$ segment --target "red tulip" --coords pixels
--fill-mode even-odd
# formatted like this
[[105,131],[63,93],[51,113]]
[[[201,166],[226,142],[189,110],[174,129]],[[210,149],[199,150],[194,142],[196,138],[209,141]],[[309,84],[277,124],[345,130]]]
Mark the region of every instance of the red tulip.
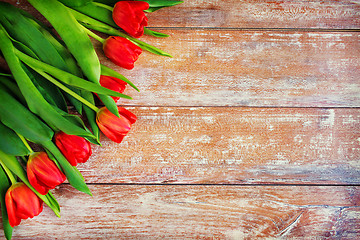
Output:
[[12,185],[7,191],[5,197],[5,202],[10,224],[13,227],[19,225],[22,219],[32,218],[38,215],[42,212],[43,208],[43,201],[28,187],[23,183],[19,182]]
[[134,68],[134,64],[137,59],[142,52],[142,49],[130,41],[124,38],[116,36],[109,36],[104,42],[103,46],[104,54],[114,63],[119,66],[129,70]]
[[142,36],[144,32],[144,27],[147,26],[148,19],[145,15],[144,10],[147,10],[149,8],[149,4],[147,2],[137,1],[120,1],[115,4],[112,16],[115,23],[126,32],[133,37],[138,38]]
[[88,160],[92,153],[90,142],[89,142],[85,139],[82,137],[74,135],[69,135],[63,132],[60,132],[56,133],[54,138],[56,146],[57,146],[72,166],[77,166],[78,163],[84,163]]
[[134,114],[127,110],[121,107],[117,107],[120,115],[120,118],[111,113],[105,106],[98,111],[96,118],[97,123],[101,131],[110,139],[115,142],[120,143],[129,131],[131,129],[131,125],[136,122],[137,118]]
[[[101,75],[100,78],[100,85],[104,87],[120,93],[123,93],[126,87],[127,83],[117,78],[109,76]],[[120,98],[121,97],[116,97],[112,96],[112,97],[116,103]]]
[[43,152],[37,152],[31,154],[27,163],[27,175],[30,183],[39,193],[44,195],[47,194],[49,190],[54,188],[62,183],[66,180],[66,176],[62,173],[55,163],[48,157],[47,153]]

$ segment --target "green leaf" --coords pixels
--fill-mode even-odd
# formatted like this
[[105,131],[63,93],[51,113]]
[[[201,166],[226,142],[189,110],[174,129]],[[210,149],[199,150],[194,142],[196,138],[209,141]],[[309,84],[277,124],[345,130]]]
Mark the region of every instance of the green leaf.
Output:
[[10,240],[12,236],[13,228],[10,226],[7,212],[6,208],[5,199],[5,195],[8,189],[11,185],[9,180],[5,172],[1,166],[0,167],[0,198],[2,217],[2,221],[4,232],[4,234],[7,240]]
[[19,42],[25,45],[34,52],[39,59],[63,70],[67,70],[67,66],[63,58],[59,54],[57,50],[52,43],[48,41],[38,27],[34,26],[34,21],[28,18],[21,14],[19,9],[7,3],[0,2],[0,20],[3,26],[10,35]]
[[149,9],[143,11],[146,12],[151,13],[163,8],[164,7],[149,7]]
[[56,216],[60,217],[60,212],[59,205],[54,203],[53,201],[49,201],[47,196],[41,194],[34,189],[28,180],[26,172],[18,161],[15,156],[12,156],[5,153],[0,150],[0,161],[5,164],[7,168],[8,168],[26,184],[39,198],[43,200],[45,204],[46,204],[52,209]]
[[[58,52],[59,56],[56,55],[55,57],[61,57],[67,68],[64,68],[62,65],[58,66],[52,65],[54,66],[61,69],[65,70],[77,76],[82,77],[83,77],[83,75],[75,60],[66,47],[64,47],[63,43],[55,36],[44,26],[40,23],[36,21],[36,19],[29,18],[28,21],[30,21],[43,35],[53,46],[56,50]],[[70,95],[66,93],[64,93],[65,96],[76,109],[79,113],[80,114],[82,114],[82,109],[83,107],[81,102],[74,98]],[[73,91],[78,94],[80,94],[80,90],[74,88],[70,86],[66,86]],[[57,88],[55,87],[53,86],[53,88]],[[49,62],[46,63],[50,64]]]
[[183,1],[169,0],[140,0],[143,1],[148,2],[150,7],[153,8],[165,7],[169,7],[177,5],[183,3]]
[[[73,73],[73,74],[78,76],[81,77],[83,76],[81,71],[78,66],[77,63],[74,58],[66,47],[62,40],[58,38],[58,36],[53,33],[54,32],[41,22],[39,21],[31,15],[26,12],[19,9],[20,13],[25,16],[30,23],[42,33],[44,38],[50,43],[51,43],[56,50],[63,59],[68,68],[69,72]],[[25,51],[22,52],[24,52],[33,57],[33,55],[29,54]]]
[[55,0],[28,0],[28,2],[40,12],[51,24],[55,29],[77,61],[80,67],[88,79],[93,82],[98,82],[100,77],[100,63],[94,48],[91,41],[86,32],[80,25],[72,15],[63,4]]
[[[91,134],[84,130],[74,125],[61,116],[41,95],[32,82],[22,67],[18,58],[15,54],[15,49],[10,40],[8,39],[4,30],[0,24],[0,48],[9,67],[19,87],[27,102],[28,106],[31,111],[39,116],[48,124],[56,127],[61,130],[70,135],[76,135],[86,137],[95,137]],[[23,133],[22,135],[26,137]]]
[[84,179],[81,174],[77,169],[77,168],[70,165],[70,164],[55,145],[50,141],[42,143],[43,147],[44,147],[51,152],[58,162],[66,176],[69,182],[74,188],[91,196],[92,195],[84,180]]
[[168,37],[169,37],[169,35],[162,33],[150,30],[151,29],[145,28],[144,29],[144,34],[152,36],[161,38]]
[[0,72],[0,76],[3,77],[12,77],[12,75],[11,74],[3,73]]
[[17,56],[25,63],[31,67],[35,70],[40,70],[48,73],[59,80],[71,86],[84,90],[101,94],[120,97],[124,98],[131,99],[131,97],[121,93],[102,87],[98,82],[97,84],[78,77],[72,74],[61,70],[57,68],[37,60],[19,51],[16,51]]
[[20,90],[17,85],[15,81],[12,77],[12,75],[9,76],[12,78],[1,76],[0,77],[0,84],[2,84],[7,90],[8,88],[8,92],[12,94],[11,95],[15,96],[22,104],[26,104],[26,101]]
[[[92,130],[93,134],[96,138],[96,143],[93,140],[87,139],[91,142],[95,144],[99,144],[101,145],[100,140],[100,131],[96,121],[96,113],[91,109],[85,105],[84,106],[84,112],[87,118],[87,120]],[[95,104],[95,102],[93,94],[87,91],[82,91],[81,94],[81,96],[92,104],[96,105]]]
[[58,202],[51,192],[49,191],[45,196],[50,204],[56,209],[60,212],[60,206]]
[[125,82],[129,84],[132,87],[139,92],[140,91],[132,82],[122,75],[114,70],[102,64],[101,65],[101,73],[102,75],[111,76],[120,79]]
[[0,137],[1,135],[0,142],[0,150],[8,154],[16,156],[25,156],[30,154],[30,151],[24,144],[17,134],[11,129],[6,126],[1,122],[0,123]]
[[100,6],[102,5],[95,3],[97,2],[93,2],[85,6],[73,8],[74,9],[79,12],[97,20],[105,23],[113,27],[118,28],[119,28],[112,18],[112,11],[109,10],[109,9],[102,7]]
[[[0,110],[5,112],[0,112],[0,120],[4,121],[5,124],[16,131],[23,136],[33,142],[40,143],[47,141],[52,139],[53,133],[51,129],[49,128],[26,108],[15,99],[11,95],[7,93],[6,89],[0,85],[0,101],[6,102],[7,104],[0,105]],[[73,125],[88,131],[85,126],[82,120],[78,116],[69,114],[55,107],[55,109],[58,113],[61,116]],[[87,139],[95,143],[98,142],[97,139],[94,142],[92,138]],[[6,141],[5,134],[1,141]],[[23,118],[27,120],[25,124],[23,121]],[[24,154],[12,154],[19,156]],[[89,131],[89,134],[93,135]],[[13,147],[17,147],[14,144]],[[11,148],[9,146],[9,151]]]
[[[156,10],[163,7],[169,7],[177,5],[183,3],[183,1],[169,0],[139,0],[137,1],[141,1],[148,2],[151,9],[152,8],[157,8]],[[99,2],[110,6],[114,6],[118,1],[119,0],[97,0],[93,2]]]
[[[81,118],[77,116],[72,114],[68,114],[67,112],[63,112],[59,109],[60,114],[74,124],[82,128],[87,130],[87,129],[84,123],[81,119]],[[88,141],[92,143],[97,145],[101,145],[100,142],[98,135],[99,135],[98,133],[94,134],[96,137],[96,139],[91,138],[87,138]],[[92,110],[90,109],[93,114],[94,118],[96,115],[96,113]],[[96,127],[97,127],[96,121],[95,123]]]
[[54,106],[55,106],[67,112],[68,110],[67,104],[63,95],[57,87],[40,75],[31,69],[29,69],[25,67],[23,67],[24,70],[32,81],[38,90],[47,101]]
[[92,2],[94,0],[59,0],[59,1],[68,6],[75,7],[83,6],[88,4]]
[[81,13],[74,10],[70,9],[71,12],[77,20],[87,28],[95,30],[112,36],[118,36],[123,37],[129,40],[144,50],[148,51],[155,54],[163,56],[172,57],[169,53],[167,53],[164,51],[144,42],[136,38],[130,36],[120,31],[119,30],[108,25],[95,19],[89,17]]
[[[4,10],[9,10],[10,12],[4,15],[11,19],[3,22],[7,23],[7,30],[11,32],[14,37],[27,44],[27,46],[13,38],[14,45],[22,51],[35,58],[43,61],[51,65],[74,74],[81,77],[82,73],[73,57],[56,36],[49,31],[46,27],[24,11],[6,3],[1,5]],[[82,103],[72,97],[72,96],[65,93],[66,98],[71,102],[80,114],[82,113]],[[68,87],[73,91],[79,94],[80,90]],[[55,92],[57,87],[52,86]],[[63,109],[59,104],[57,106]],[[21,22],[17,19],[23,20]],[[43,92],[41,93],[45,96]],[[47,99],[49,101],[48,96]]]
[[53,131],[40,120],[25,107],[14,98],[0,85],[0,102],[7,104],[0,104],[0,121],[5,125],[10,128],[14,130],[21,135],[33,142],[38,143],[52,139]]
[[[43,35],[53,46],[56,50],[58,53],[60,55],[55,57],[61,57],[66,65],[65,69],[60,66],[62,65],[58,66],[52,65],[58,68],[62,69],[75,75],[81,77],[83,76],[81,71],[78,66],[75,60],[68,50],[51,32],[34,19],[28,19]],[[64,91],[64,96],[67,96],[66,97],[79,113],[80,114],[82,114],[82,107],[83,109],[82,103],[65,92]],[[67,87],[73,91],[74,92],[78,94],[81,92],[77,89],[67,85]],[[51,85],[53,89],[56,89],[56,87],[50,83],[47,83]]]
[[84,179],[81,174],[77,169],[76,167],[70,165],[70,164],[67,160],[59,150],[54,144],[54,143],[50,141],[43,144],[43,146],[50,159],[52,159],[56,164],[65,174],[69,182],[74,188],[91,196],[91,193],[86,184],[84,181]]

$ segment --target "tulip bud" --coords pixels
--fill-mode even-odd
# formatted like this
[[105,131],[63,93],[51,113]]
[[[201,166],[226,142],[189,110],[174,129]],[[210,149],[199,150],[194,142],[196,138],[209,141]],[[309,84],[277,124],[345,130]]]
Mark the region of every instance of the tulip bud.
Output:
[[144,27],[147,26],[148,19],[145,15],[144,10],[147,10],[149,8],[149,4],[147,2],[139,1],[120,1],[115,4],[112,16],[115,23],[126,32],[133,37],[138,38],[142,36],[144,32]]
[[27,175],[30,183],[41,195],[46,195],[50,189],[54,189],[54,188],[62,183],[66,180],[66,176],[62,173],[55,163],[48,157],[47,153],[43,152],[35,152],[37,153],[32,153],[29,157],[27,164]]
[[5,202],[9,220],[10,225],[13,227],[19,225],[22,219],[32,218],[38,215],[42,212],[43,208],[43,201],[28,187],[22,182],[19,182],[12,185],[7,191],[5,197]]
[[82,137],[74,135],[69,135],[63,132],[57,132],[54,138],[56,146],[57,146],[62,153],[72,166],[77,166],[78,163],[84,163],[88,160],[92,153],[90,142],[85,139]]
[[124,38],[116,36],[110,36],[104,41],[103,46],[104,54],[114,63],[119,66],[129,70],[134,68],[134,64],[137,60],[139,56],[142,52],[142,49],[130,41]]
[[118,112],[119,110],[120,118],[110,112],[105,106],[98,111],[96,118],[96,121],[101,131],[110,139],[115,142],[120,143],[129,131],[131,129],[131,125],[136,122],[137,118],[134,114],[127,110],[121,107],[118,107]]
[[[126,87],[127,83],[117,78],[109,76],[101,75],[100,78],[100,85],[104,87],[120,93],[123,93]],[[112,96],[112,97],[116,103],[120,98],[121,97],[116,97]]]

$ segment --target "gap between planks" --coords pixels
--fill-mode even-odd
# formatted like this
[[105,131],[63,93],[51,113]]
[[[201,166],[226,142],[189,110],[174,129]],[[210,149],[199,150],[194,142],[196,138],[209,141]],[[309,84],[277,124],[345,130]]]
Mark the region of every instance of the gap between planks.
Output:
[[[90,186],[93,197],[83,194],[77,194],[76,190],[69,186],[60,186],[53,191],[62,207],[62,219],[56,219],[49,209],[45,208],[41,215],[31,220],[24,220],[14,233],[14,237],[22,238],[41,239],[45,236],[49,239],[53,238],[76,239],[117,239],[121,238],[134,239],[202,239],[206,238],[227,239],[248,239],[270,237],[286,237],[290,239],[300,239],[304,236],[308,239],[321,239],[328,237],[351,239],[359,239],[359,187],[343,187],[339,188],[329,187],[268,187],[246,186],[240,190],[236,187],[231,188],[199,186],[192,187],[182,186]],[[69,224],[73,228],[68,231]]]
[[208,30],[229,31],[272,31],[276,32],[281,31],[288,31],[293,32],[291,31],[304,32],[359,32],[360,30],[360,29],[335,29],[307,28],[257,28],[227,27],[147,27],[148,29],[155,30]]
[[[263,186],[264,187],[272,187],[270,186],[277,187],[360,187],[360,184],[319,184],[315,183],[311,184],[307,183],[302,184],[284,183],[242,183],[244,184],[238,183],[183,183],[93,183],[89,182],[91,183],[86,183],[87,185],[100,186],[216,186],[243,187],[254,186],[259,187]],[[62,183],[65,185],[69,185],[69,183]]]

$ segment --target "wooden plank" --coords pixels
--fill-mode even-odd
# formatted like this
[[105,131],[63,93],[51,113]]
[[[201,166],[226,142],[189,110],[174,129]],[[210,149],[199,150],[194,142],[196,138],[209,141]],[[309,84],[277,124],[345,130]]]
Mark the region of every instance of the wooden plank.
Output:
[[277,31],[228,31],[206,30],[173,30],[164,32],[169,33],[172,37],[163,39],[144,38],[150,43],[172,54],[174,58],[162,57],[146,52],[141,55],[133,71],[126,70],[108,62],[102,51],[101,45],[96,45],[101,61],[115,69],[130,79],[140,88],[141,92],[130,89],[125,92],[135,99],[122,102],[126,104],[153,106],[241,106],[332,107],[360,107],[360,32],[315,32]]
[[[181,185],[145,186],[137,185],[133,186],[101,185],[90,186],[93,197],[78,192],[67,185],[63,185],[54,192],[62,208],[60,220],[47,207],[41,215],[29,220],[23,220],[20,226],[15,228],[14,239],[77,239],[227,239],[251,239],[265,237],[277,237],[283,239],[303,238],[308,239],[356,239],[360,238],[360,187],[302,186],[185,186]],[[0,238],[4,234],[0,230]]]
[[102,136],[102,147],[93,146],[93,155],[87,163],[78,165],[87,182],[94,183],[207,183],[221,184],[225,183],[236,184],[271,183],[322,184],[360,184],[360,109],[279,108],[270,108],[198,107],[194,108],[178,107],[127,107],[138,116],[138,121],[121,144],[114,143]]
[[[129,71],[111,66],[124,74],[139,86],[141,93],[130,90],[126,93],[133,95],[135,100],[125,104],[172,106],[284,106],[353,107],[360,107],[360,84],[358,80],[360,76],[360,32],[352,32],[259,31],[179,30],[162,30],[170,34],[170,38],[161,39],[148,37],[141,38],[173,54],[172,59],[152,55],[144,52],[133,71]],[[96,44],[102,61],[106,64],[110,63],[102,54],[101,46]]]
[[[149,27],[200,27],[223,28],[303,28],[326,29],[360,29],[360,4],[356,1],[349,0],[301,1],[279,1],[263,0],[265,1],[253,0],[242,1],[234,0],[221,1],[215,0],[202,1],[198,0],[191,0],[174,7],[162,9],[154,13],[148,14],[149,22]],[[40,16],[30,7],[26,0],[4,0],[34,13],[38,17]]]
[[304,28],[327,29],[360,29],[360,5],[358,1],[345,0],[305,1],[300,1],[266,0],[262,1],[256,0],[248,0],[244,1],[232,0],[223,1],[213,0],[204,1],[198,0],[191,0],[172,8],[159,10],[156,14],[149,14],[149,22],[150,26],[174,27],[213,27],[217,28],[221,27],[234,28]]

